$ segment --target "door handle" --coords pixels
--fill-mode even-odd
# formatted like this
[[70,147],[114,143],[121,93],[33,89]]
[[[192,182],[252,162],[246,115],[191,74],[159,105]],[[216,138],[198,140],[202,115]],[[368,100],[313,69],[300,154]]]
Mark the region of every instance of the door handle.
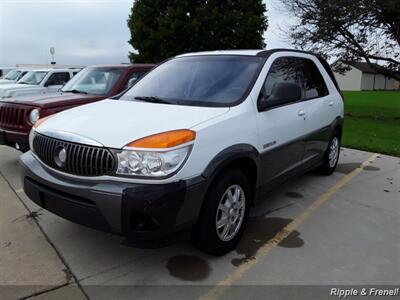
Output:
[[306,115],[304,114],[306,114],[304,110],[301,110],[297,113],[299,114],[297,115],[302,117]]
[[334,103],[335,102],[331,101],[328,103],[330,104],[328,105],[332,107]]

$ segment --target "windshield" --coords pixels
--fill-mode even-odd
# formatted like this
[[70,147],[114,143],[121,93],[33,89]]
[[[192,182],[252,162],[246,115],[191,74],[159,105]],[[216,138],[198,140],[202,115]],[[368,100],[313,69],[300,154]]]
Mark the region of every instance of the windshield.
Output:
[[23,78],[24,75],[28,73],[28,71],[21,71],[17,78],[15,79],[19,81],[22,77]]
[[5,76],[4,78],[10,80],[16,80],[21,72],[22,71],[17,70],[13,70],[13,71],[8,72]]
[[238,102],[244,96],[257,72],[259,67],[263,61],[263,58],[252,56],[213,55],[209,56],[194,56],[171,59],[158,67],[146,75],[143,79],[139,81],[126,93],[119,99],[124,100],[149,100],[154,101],[155,98],[165,100],[173,104],[208,106],[229,106]]
[[48,72],[44,71],[29,71],[25,76],[20,79],[18,83],[20,84],[24,84],[39,85]]
[[123,72],[123,68],[86,68],[73,77],[61,90],[63,92],[81,92],[86,94],[103,95],[109,94],[113,89],[116,83],[120,77]]

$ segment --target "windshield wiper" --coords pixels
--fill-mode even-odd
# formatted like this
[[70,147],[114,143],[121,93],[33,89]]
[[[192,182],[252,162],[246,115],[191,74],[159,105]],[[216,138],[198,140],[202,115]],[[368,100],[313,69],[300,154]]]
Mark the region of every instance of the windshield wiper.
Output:
[[154,96],[137,96],[133,98],[136,100],[139,100],[153,103],[168,104],[172,104],[174,103],[165,99]]
[[66,92],[67,94],[67,92],[79,94],[88,94],[87,92],[74,89],[72,90],[65,91],[67,90],[61,90],[61,92]]

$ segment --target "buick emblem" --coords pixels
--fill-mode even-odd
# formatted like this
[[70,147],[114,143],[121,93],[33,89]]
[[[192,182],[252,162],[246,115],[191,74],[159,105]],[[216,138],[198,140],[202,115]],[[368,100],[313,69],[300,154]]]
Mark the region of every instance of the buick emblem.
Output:
[[58,147],[56,151],[54,160],[58,167],[64,167],[67,157],[67,153],[65,148],[63,147]]

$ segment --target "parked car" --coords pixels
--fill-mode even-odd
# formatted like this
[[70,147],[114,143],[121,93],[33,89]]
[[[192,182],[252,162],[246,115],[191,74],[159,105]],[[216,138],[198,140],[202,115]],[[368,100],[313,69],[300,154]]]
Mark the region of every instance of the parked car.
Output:
[[35,95],[16,98],[8,99],[0,101],[0,144],[4,144],[15,148],[24,152],[29,150],[28,137],[33,124],[40,118],[77,106],[101,100],[115,95],[121,92],[130,86],[155,65],[135,64],[137,65],[115,65],[87,67],[80,72],[73,78],[55,95]]
[[81,70],[77,69],[38,69],[30,71],[21,78],[17,83],[7,84],[0,85],[0,99],[5,99],[14,97],[27,95],[48,94],[56,93],[60,88],[76,74]]
[[0,78],[0,85],[7,84],[12,84],[18,82],[24,75],[28,73],[29,70],[23,69],[14,69],[16,70],[12,70],[5,75],[1,80]]
[[140,240],[166,238],[173,234],[191,228],[195,245],[206,252],[219,256],[235,248],[244,230],[251,205],[264,198],[267,191],[291,177],[315,168],[328,175],[335,170],[339,156],[343,117],[343,100],[329,65],[321,57],[305,52],[279,49],[275,50],[247,50],[194,53],[178,56],[163,63],[147,74],[117,100],[106,100],[65,111],[37,122],[30,135],[31,151],[21,156],[22,174],[24,189],[29,198],[42,207],[64,218],[94,228],[125,234]]
[[15,69],[15,67],[0,67],[0,79],[2,78],[11,71]]

